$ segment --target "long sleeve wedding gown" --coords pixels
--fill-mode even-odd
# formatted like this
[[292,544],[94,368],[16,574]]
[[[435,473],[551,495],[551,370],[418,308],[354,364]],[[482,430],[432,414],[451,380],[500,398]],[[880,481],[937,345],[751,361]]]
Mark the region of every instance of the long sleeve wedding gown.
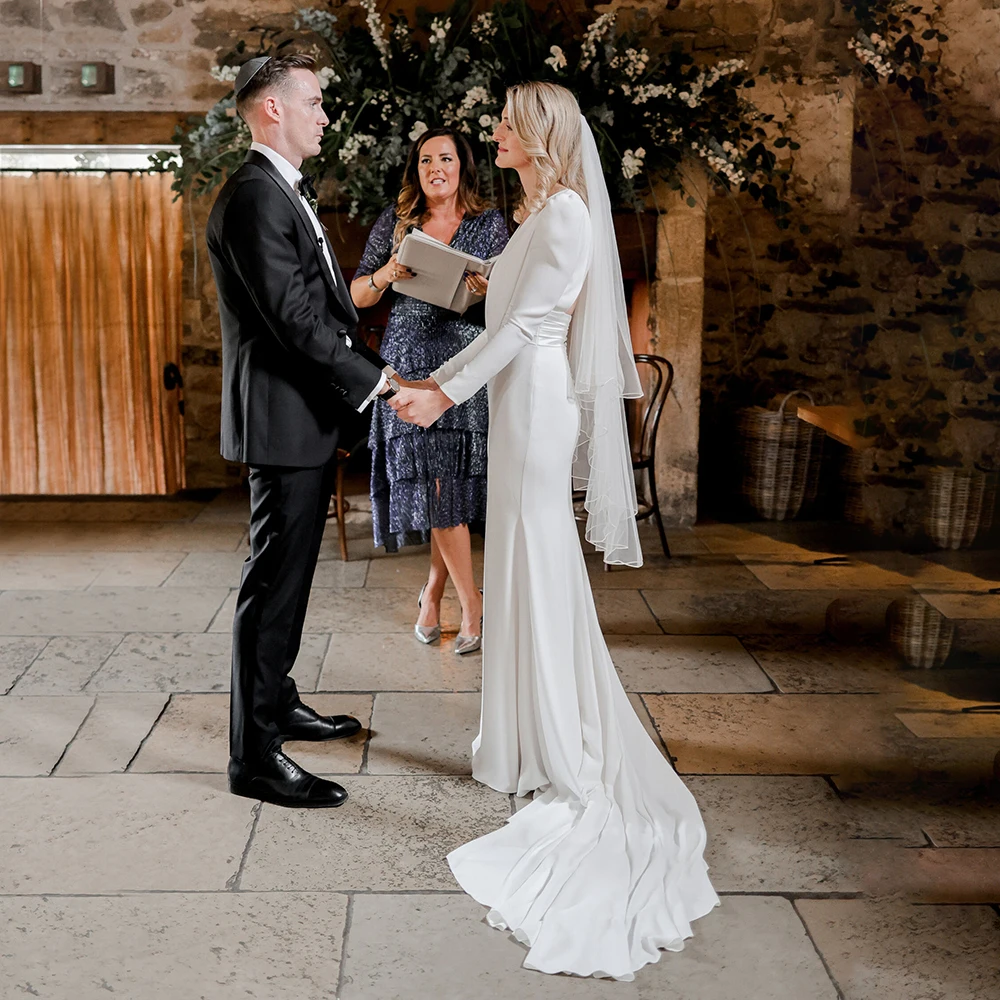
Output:
[[520,226],[493,269],[486,305],[486,332],[433,374],[447,396],[459,404],[488,383],[490,412],[484,590],[482,726],[473,746],[473,777],[500,792],[535,795],[503,828],[452,851],[448,861],[461,887],[489,909],[488,921],[530,946],[524,966],[546,972],[633,979],[634,971],[659,958],[661,949],[680,950],[694,920],[719,904],[702,857],[707,836],[696,802],[638,720],[619,680],[599,625],[572,506],[571,473],[580,419],[567,357],[572,310],[587,277],[591,247],[590,217],[584,200],[572,190],[560,190]]

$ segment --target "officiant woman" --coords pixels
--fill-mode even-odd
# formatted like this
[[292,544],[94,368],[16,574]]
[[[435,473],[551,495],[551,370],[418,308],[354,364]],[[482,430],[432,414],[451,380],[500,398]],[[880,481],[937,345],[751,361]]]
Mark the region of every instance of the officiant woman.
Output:
[[[375,400],[369,442],[372,455],[371,495],[375,543],[392,553],[407,545],[431,544],[428,577],[417,599],[416,638],[427,644],[441,640],[440,606],[449,575],[461,601],[462,623],[454,648],[459,655],[480,649],[482,600],[472,569],[470,526],[481,528],[486,512],[487,397],[485,388],[468,401],[452,408],[427,430],[401,421],[384,401]],[[380,353],[405,379],[421,380],[484,332],[483,305],[472,306],[463,316],[392,291],[391,282],[407,280],[408,270],[397,263],[395,254],[404,235],[414,227],[460,250],[485,258],[500,254],[508,241],[508,230],[502,213],[487,208],[478,191],[478,175],[472,149],[464,135],[448,127],[426,131],[416,139],[407,156],[400,195],[375,221],[350,291],[358,309],[372,307],[386,295],[393,298]],[[465,281],[473,291],[485,293],[487,281],[479,275],[468,275]]]

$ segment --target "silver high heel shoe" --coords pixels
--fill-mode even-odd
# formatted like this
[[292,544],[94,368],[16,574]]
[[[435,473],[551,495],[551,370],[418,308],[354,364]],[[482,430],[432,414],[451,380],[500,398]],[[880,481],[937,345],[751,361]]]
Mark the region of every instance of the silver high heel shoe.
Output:
[[455,654],[462,655],[474,652],[481,648],[481,635],[467,636],[459,634],[456,637],[454,649]]
[[[441,636],[441,629],[440,624],[432,626],[422,626],[417,623],[414,627],[414,632],[416,637],[421,643],[430,644],[434,643],[440,640]],[[418,599],[418,611],[422,606],[422,600],[426,587],[426,583],[421,589]]]
[[[482,635],[476,635],[466,636],[459,633],[456,637],[454,651],[456,655],[462,655],[474,652],[481,648]],[[482,632],[482,619],[481,617],[480,627]],[[481,595],[483,590],[480,590]]]

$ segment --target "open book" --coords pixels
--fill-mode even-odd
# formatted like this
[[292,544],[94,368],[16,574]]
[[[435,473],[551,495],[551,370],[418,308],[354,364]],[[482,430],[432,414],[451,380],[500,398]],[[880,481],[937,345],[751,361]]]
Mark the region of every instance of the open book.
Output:
[[413,230],[403,238],[397,254],[397,260],[416,274],[414,278],[392,283],[394,291],[461,314],[484,297],[469,291],[463,278],[466,272],[478,273],[488,278],[496,258],[485,260],[454,248],[418,230]]

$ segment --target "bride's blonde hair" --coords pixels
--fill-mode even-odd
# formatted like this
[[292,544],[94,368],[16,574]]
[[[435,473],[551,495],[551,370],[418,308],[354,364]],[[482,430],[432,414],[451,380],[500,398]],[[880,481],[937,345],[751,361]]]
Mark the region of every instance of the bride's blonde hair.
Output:
[[561,185],[577,192],[587,202],[587,195],[582,162],[580,108],[574,95],[564,87],[546,82],[527,82],[510,87],[506,93],[506,103],[510,125],[535,169],[538,183],[533,197],[523,199],[513,214],[518,224],[542,207],[554,187]]

